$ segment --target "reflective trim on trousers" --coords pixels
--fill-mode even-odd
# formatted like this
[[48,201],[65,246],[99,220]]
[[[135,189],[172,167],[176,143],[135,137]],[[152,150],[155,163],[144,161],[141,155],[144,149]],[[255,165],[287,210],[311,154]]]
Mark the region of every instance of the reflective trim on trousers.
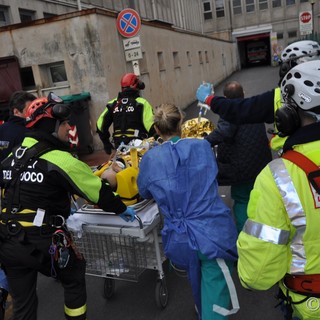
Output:
[[86,304],[78,308],[73,309],[66,307],[68,306],[64,305],[64,310],[65,314],[69,317],[78,317],[82,315],[85,315],[86,313],[87,308]]

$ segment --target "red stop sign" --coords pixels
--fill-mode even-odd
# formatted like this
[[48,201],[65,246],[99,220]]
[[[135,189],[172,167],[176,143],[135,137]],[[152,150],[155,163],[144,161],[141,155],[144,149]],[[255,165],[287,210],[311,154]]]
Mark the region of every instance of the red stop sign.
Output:
[[303,12],[300,17],[300,19],[302,23],[306,23],[310,22],[311,18],[311,14],[308,12]]

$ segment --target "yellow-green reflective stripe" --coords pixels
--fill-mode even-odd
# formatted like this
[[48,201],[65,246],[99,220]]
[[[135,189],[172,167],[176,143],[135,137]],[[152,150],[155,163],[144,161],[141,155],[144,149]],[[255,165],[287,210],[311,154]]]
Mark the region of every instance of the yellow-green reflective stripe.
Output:
[[[279,137],[278,135],[274,135],[271,139],[270,142],[270,146],[273,150],[277,151],[283,148],[283,146],[285,142],[288,137]],[[274,114],[282,105],[282,101],[281,90],[279,87],[274,90]],[[274,124],[274,128],[277,133],[278,130],[275,123]]]
[[136,98],[137,102],[143,104],[143,123],[146,130],[149,131],[152,125],[154,120],[153,115],[153,109],[150,103],[145,99],[141,97]]
[[[33,213],[37,214],[36,213],[34,210],[28,209],[24,209],[20,211],[15,214],[24,214]],[[6,208],[4,208],[3,207],[2,212],[6,212]]]
[[114,134],[114,137],[120,137],[124,135],[124,136],[129,137],[135,137],[135,135],[133,134]]
[[[104,117],[108,112],[109,110],[107,106],[106,106],[105,110],[102,112],[98,119],[96,124],[98,129],[98,130],[102,131],[102,127],[104,119]],[[112,100],[111,100],[107,103],[108,104],[106,105],[111,104],[116,100],[116,98]]]
[[257,238],[264,241],[269,242],[276,244],[283,245],[287,244],[289,240],[290,232],[286,230],[283,230],[273,227],[260,223],[248,219],[245,224],[243,228],[243,231],[248,234]]
[[276,113],[276,110],[280,108],[282,105],[282,101],[281,90],[279,87],[274,90],[274,110]]
[[[133,132],[137,129],[130,128],[127,128],[126,131],[129,132]],[[114,131],[117,133],[121,133],[121,130],[119,129]]]
[[83,306],[79,308],[73,309],[68,308],[65,304],[64,306],[64,311],[66,315],[73,317],[75,317],[85,314],[87,309],[86,304],[84,305]]

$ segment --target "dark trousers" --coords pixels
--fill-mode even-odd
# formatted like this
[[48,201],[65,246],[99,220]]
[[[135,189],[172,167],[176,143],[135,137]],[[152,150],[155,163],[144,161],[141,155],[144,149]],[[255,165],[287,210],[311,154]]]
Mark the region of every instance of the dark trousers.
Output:
[[[12,236],[5,235],[5,226],[0,226],[0,235],[2,239],[0,246],[0,260],[5,269],[8,279],[10,292],[13,300],[13,320],[36,320],[38,300],[36,291],[37,283],[37,274],[39,272],[47,276],[51,276],[54,267],[57,279],[59,279],[64,289],[65,310],[70,310],[71,316],[66,313],[66,319],[74,319],[81,320],[86,319],[86,295],[85,272],[85,260],[78,259],[73,250],[69,250],[71,254],[68,266],[60,270],[56,263],[52,263],[49,248],[51,244],[51,238],[52,232],[44,232],[39,228],[35,227],[25,228],[16,235]],[[49,300],[51,295],[48,295]]]

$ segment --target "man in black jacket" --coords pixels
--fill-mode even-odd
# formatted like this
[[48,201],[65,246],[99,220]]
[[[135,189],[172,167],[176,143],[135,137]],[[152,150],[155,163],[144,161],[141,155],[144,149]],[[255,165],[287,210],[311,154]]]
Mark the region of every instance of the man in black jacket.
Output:
[[75,194],[97,205],[105,211],[113,212],[127,221],[133,221],[135,214],[133,208],[128,208],[99,177],[93,175],[90,167],[83,162],[73,157],[69,151],[69,132],[71,128],[68,122],[71,110],[61,102],[57,104],[57,96],[51,99],[49,97],[35,99],[26,110],[26,125],[30,130],[20,146],[16,147],[10,156],[2,162],[1,188],[4,188],[1,197],[2,209],[0,217],[0,237],[1,241],[0,260],[5,269],[10,288],[10,292],[13,298],[13,319],[18,320],[33,320],[37,318],[37,306],[38,302],[36,292],[38,272],[59,279],[64,289],[64,313],[66,319],[86,320],[86,301],[85,260],[75,247],[64,222],[70,214],[71,200],[71,195]]
[[[11,152],[13,147],[21,143],[25,136],[26,129],[25,124],[25,114],[26,110],[32,101],[37,98],[33,94],[23,91],[16,91],[11,95],[9,103],[9,111],[10,115],[8,121],[0,126],[0,162],[8,156]],[[8,285],[6,277],[4,271],[0,268],[0,320],[4,320],[5,308],[6,301],[8,294]]]
[[[220,118],[217,125],[217,128],[206,137],[212,147],[217,145],[218,179],[219,185],[231,185],[231,196],[234,201],[233,208],[233,212],[235,216],[237,229],[239,234],[247,218],[247,207],[251,190],[253,189],[255,179],[260,172],[272,159],[272,155],[268,143],[265,126],[264,124],[254,124],[236,125],[228,122]],[[236,81],[232,81],[225,84],[223,92],[226,99],[237,99],[244,98],[244,93],[242,85]]]
[[[200,85],[196,94],[197,98],[200,102],[204,103],[215,113],[219,114],[219,116],[228,121],[237,124],[260,123],[274,123],[273,137],[270,142],[271,148],[276,151],[281,150],[286,139],[277,127],[276,111],[282,106],[283,99],[279,87],[258,95],[243,99],[227,99],[224,97],[214,95],[211,84],[206,83]],[[309,40],[303,40],[292,43],[284,49],[281,55],[281,62],[279,72],[280,82],[290,69],[299,64],[315,60],[320,60],[320,46],[317,42]]]
[[[154,135],[155,133],[153,125],[153,109],[150,103],[145,99],[140,96],[140,90],[145,89],[145,85],[134,73],[127,73],[121,79],[121,92],[119,92],[117,97],[108,102],[106,108],[99,117],[97,121],[97,132],[104,146],[105,151],[109,156],[118,148],[121,143],[126,144],[135,139],[144,139]],[[112,141],[110,141],[110,134],[109,129],[113,123],[113,128]]]
[[9,108],[10,116],[7,122],[0,126],[0,162],[8,156],[12,150],[13,147],[21,143],[25,136],[26,129],[25,124],[25,112],[27,108],[30,104],[36,98],[33,94],[23,91],[16,91],[11,95],[9,103]]

